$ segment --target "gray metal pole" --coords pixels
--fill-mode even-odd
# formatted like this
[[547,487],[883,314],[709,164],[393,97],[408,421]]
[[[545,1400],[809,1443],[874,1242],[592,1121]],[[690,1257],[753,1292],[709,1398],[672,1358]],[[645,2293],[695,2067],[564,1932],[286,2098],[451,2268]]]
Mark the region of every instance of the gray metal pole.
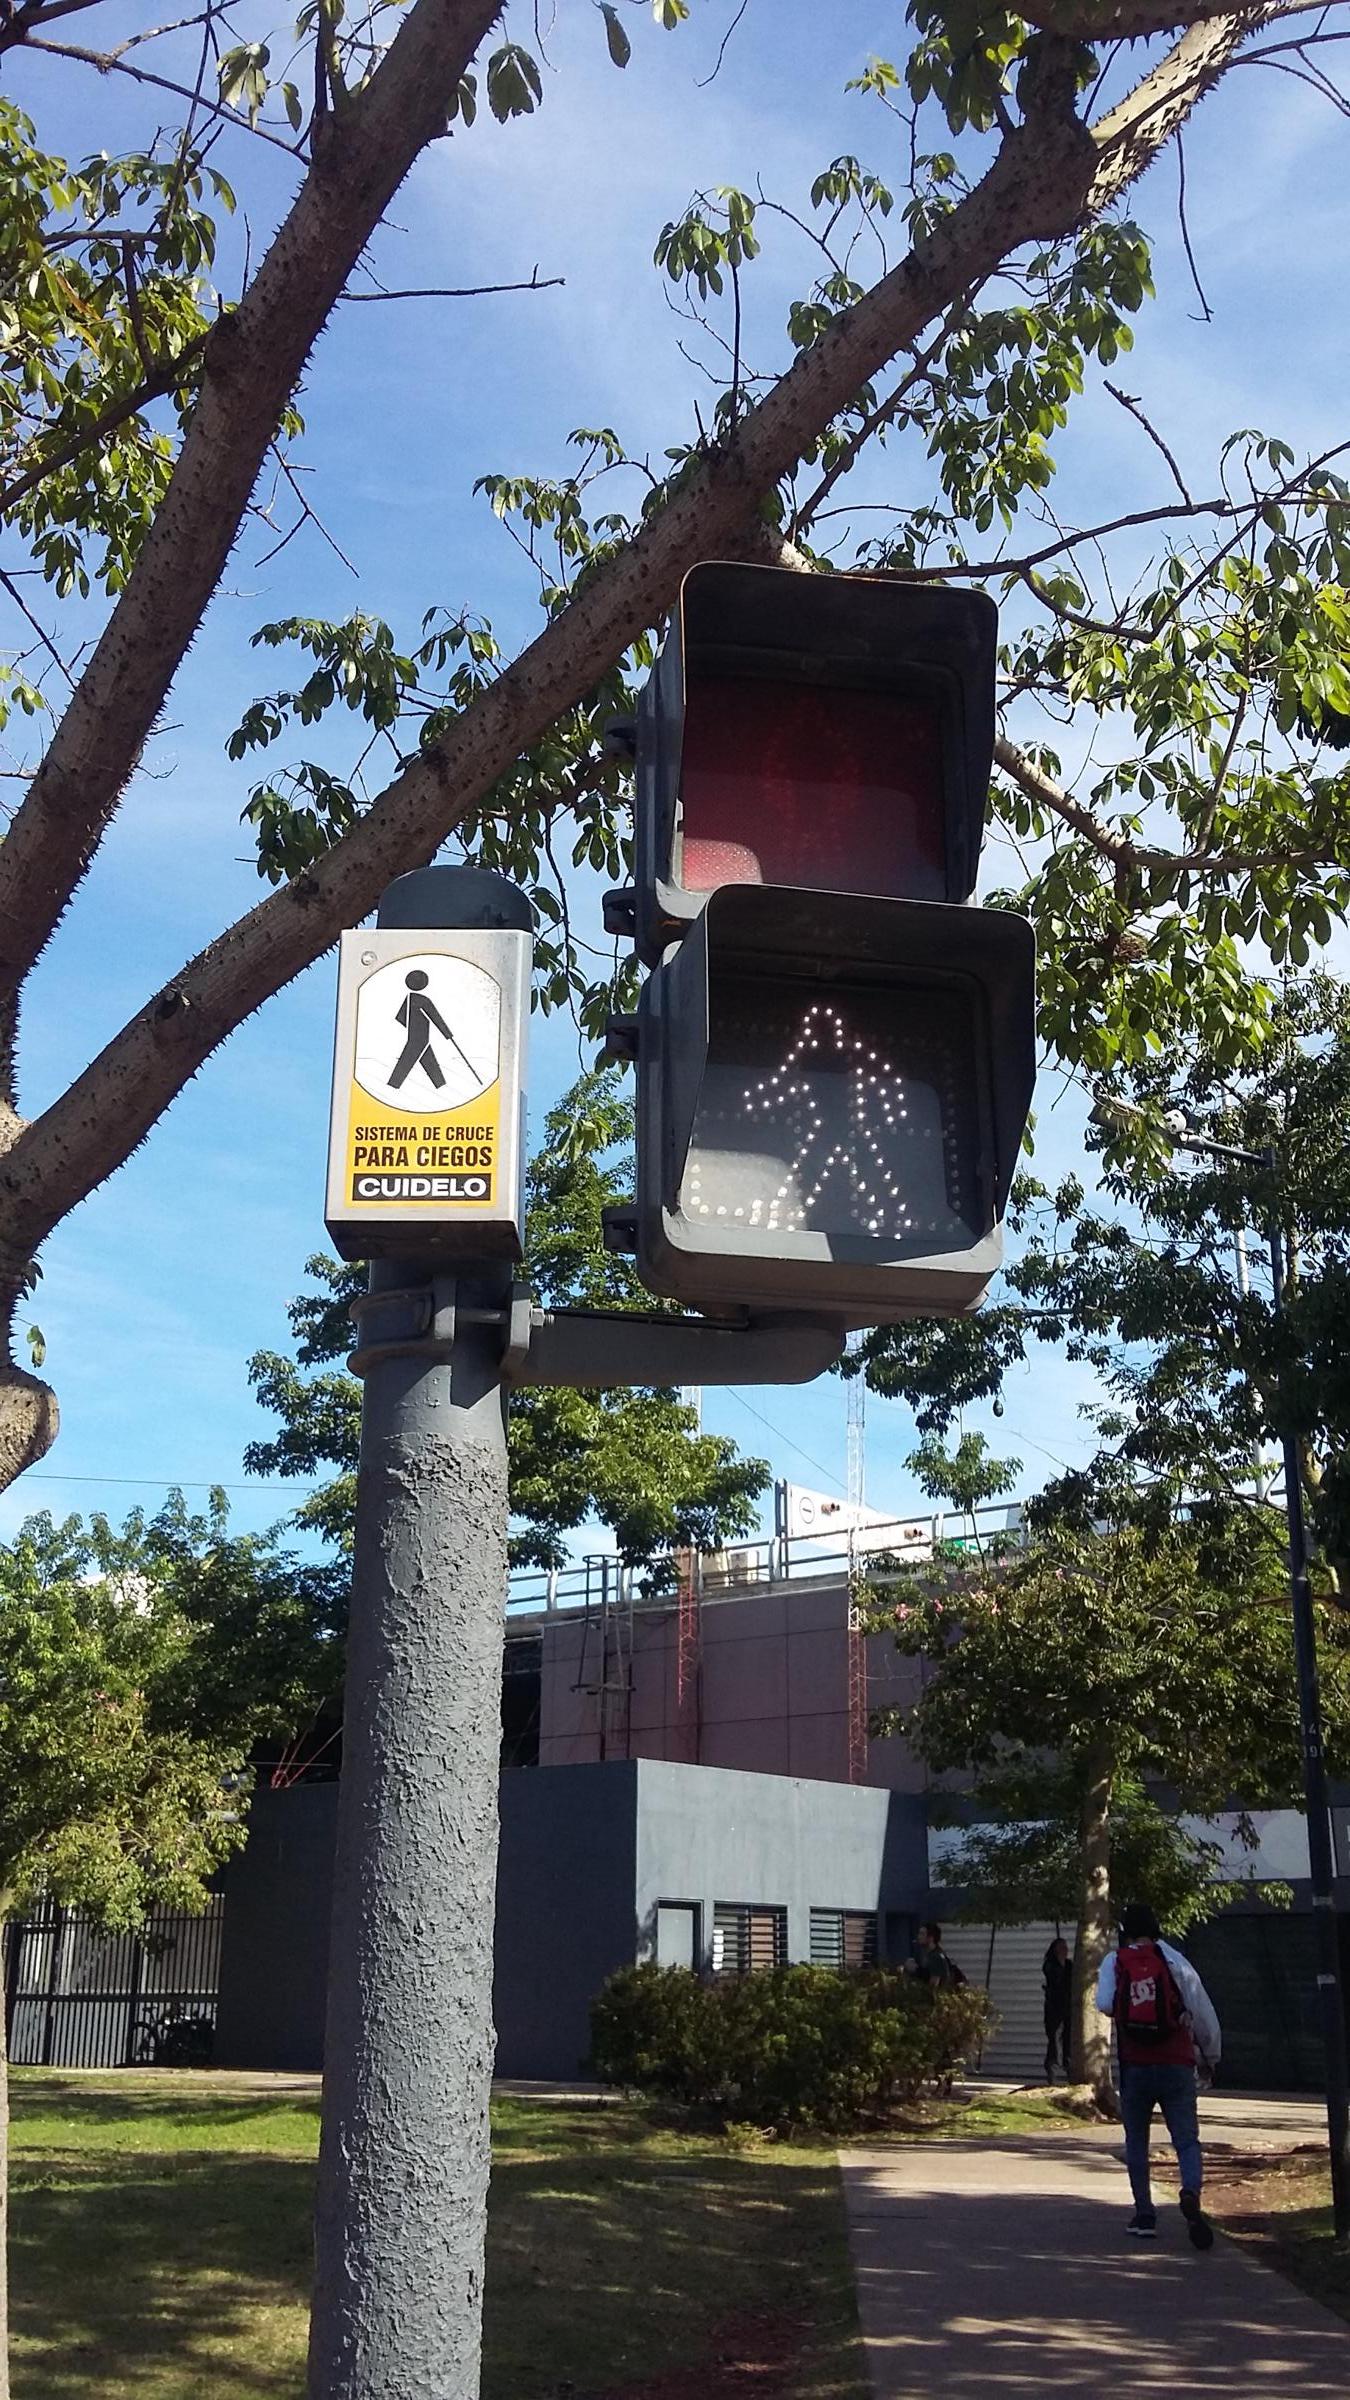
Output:
[[389,1259],[373,1264],[362,1317],[365,1381],[336,1864],[308,2389],[312,2400],[478,2400],[488,2151],[488,2106],[493,2050],[491,1990],[507,1512],[507,1472],[501,1326],[481,1321],[508,1296],[510,1269],[487,1267],[447,1277]]
[[[1299,1697],[1310,1873],[1318,1960],[1317,1981],[1324,2051],[1334,2238],[1339,2245],[1350,2239],[1350,2075],[1347,2063],[1346,2010],[1341,1976],[1339,1922],[1335,1897],[1335,1871],[1317,1663],[1315,1621],[1310,1583],[1299,1442],[1286,1417],[1282,1428],[1293,1630]],[[1276,1154],[1268,1149],[1261,1160],[1273,1179],[1268,1239],[1274,1312],[1281,1319],[1285,1309],[1284,1242],[1275,1209]]]

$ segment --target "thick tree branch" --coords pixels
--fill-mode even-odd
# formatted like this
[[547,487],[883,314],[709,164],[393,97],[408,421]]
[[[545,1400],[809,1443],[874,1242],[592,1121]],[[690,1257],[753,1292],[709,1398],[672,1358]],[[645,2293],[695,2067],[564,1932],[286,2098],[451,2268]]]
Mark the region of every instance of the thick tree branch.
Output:
[[1126,836],[1115,834],[1088,809],[1031,760],[1020,747],[1001,734],[995,738],[994,759],[1031,802],[1053,814],[1089,842],[1105,858],[1118,865],[1133,866],[1140,863],[1139,854]]
[[1250,7],[1244,11],[1225,11],[1212,0],[1029,0],[1017,13],[1039,30],[1095,44],[1173,34],[1226,19],[1240,24],[1239,40],[1254,26],[1283,17],[1306,13],[1322,13],[1332,0],[1275,0],[1275,5]]
[[220,319],[207,342],[200,393],[168,488],[133,571],[0,851],[0,997],[19,988],[88,868],[218,582],[288,399],[338,296],[394,194],[421,151],[445,130],[450,102],[482,38],[500,12],[500,0],[417,0],[369,85],[325,131],[300,191],[238,309]]
[[0,54],[26,43],[34,27],[86,10],[100,4],[100,0],[24,0],[24,4],[14,9],[0,28]]
[[354,828],[306,873],[223,933],[122,1029],[67,1093],[24,1131],[0,1168],[0,1191],[9,1203],[6,1247],[29,1256],[54,1224],[128,1156],[189,1077],[238,1024],[331,944],[339,928],[361,921],[391,877],[425,862],[526,748],[609,669],[630,642],[668,607],[687,568],[744,537],[762,498],[793,470],[813,437],[958,297],[1024,242],[1062,239],[1137,176],[1215,76],[1251,21],[1245,16],[1182,42],[1108,119],[1100,141],[1073,114],[1073,59],[1050,43],[1026,83],[1027,121],[1006,139],[986,176],[895,269],[837,319],[674,492],[668,503],[428,750],[409,763]]
[[1139,176],[1235,58],[1237,52],[1253,31],[1289,11],[1279,0],[1272,5],[1238,10],[1222,15],[1207,14],[1189,28],[1143,80],[1092,128],[1100,163],[1090,200],[1094,214],[1103,211]]

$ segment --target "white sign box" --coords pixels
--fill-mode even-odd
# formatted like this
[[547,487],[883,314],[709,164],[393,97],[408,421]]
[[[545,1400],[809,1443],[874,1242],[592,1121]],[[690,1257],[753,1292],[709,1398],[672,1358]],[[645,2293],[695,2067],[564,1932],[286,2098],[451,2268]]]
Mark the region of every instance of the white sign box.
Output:
[[326,1217],[330,1238],[347,1259],[399,1254],[429,1257],[521,1256],[523,1233],[523,1046],[528,1015],[532,936],[521,930],[438,928],[345,932],[341,938]]

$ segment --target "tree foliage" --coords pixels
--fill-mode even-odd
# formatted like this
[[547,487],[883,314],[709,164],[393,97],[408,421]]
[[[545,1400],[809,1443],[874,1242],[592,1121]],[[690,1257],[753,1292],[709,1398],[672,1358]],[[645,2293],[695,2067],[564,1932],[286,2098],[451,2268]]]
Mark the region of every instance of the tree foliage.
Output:
[[[1243,944],[1296,962],[1346,906],[1347,494],[1331,450],[1302,459],[1269,430],[1235,436],[1206,485],[1192,484],[1139,401],[1120,393],[1155,485],[1126,516],[1066,527],[1049,495],[1078,394],[1104,389],[1152,287],[1149,233],[1125,214],[1130,187],[1237,59],[1260,61],[1280,5],[1199,14],[1189,0],[1125,9],[1069,0],[1024,15],[912,0],[908,49],[853,76],[859,146],[823,162],[803,194],[715,187],[672,206],[652,245],[712,388],[674,422],[657,462],[610,425],[578,429],[549,472],[475,461],[483,496],[528,562],[543,611],[537,638],[513,659],[481,616],[428,601],[417,622],[275,614],[257,636],[282,672],[222,733],[254,779],[239,795],[269,893],[138,1008],[69,1090],[24,1122],[13,1061],[17,997],[102,844],[250,513],[279,540],[311,528],[294,396],[334,307],[371,289],[361,263],[394,193],[433,143],[473,143],[481,105],[501,121],[567,103],[544,71],[540,29],[484,0],[302,9],[292,29],[220,14],[116,32],[89,0],[85,42],[67,40],[70,0],[29,0],[0,26],[0,52],[41,51],[47,73],[101,74],[144,96],[145,138],[122,155],[65,161],[13,104],[0,127],[6,356],[0,486],[14,552],[8,665],[16,807],[0,853],[0,1018],[5,1056],[0,1297],[16,1313],[47,1234],[126,1157],[233,1027],[368,911],[388,878],[451,843],[526,880],[542,913],[541,991],[598,1021],[607,993],[572,940],[560,862],[623,866],[625,770],[600,741],[689,565],[713,554],[985,583],[1005,600],[1004,700],[994,812],[1024,866],[1010,881],[1042,936],[1046,1035],[1069,1065],[1106,1078],[1192,1037],[1236,1061],[1262,1036],[1270,997]],[[0,1473],[12,1477],[54,1437],[54,1395],[15,1362],[0,1375]],[[696,32],[687,0],[596,10],[594,36],[621,70],[639,38]],[[1062,782],[1059,727],[1084,708],[1112,731],[1079,790]],[[857,514],[853,469],[884,446],[906,500],[878,520]],[[800,260],[799,292],[776,331],[754,298],[766,253]],[[279,216],[255,166],[278,153],[295,162],[296,189]],[[76,635],[43,613],[65,594],[84,597]]]
[[[564,1563],[568,1536],[592,1517],[612,1530],[620,1556],[635,1564],[686,1545],[707,1551],[751,1532],[769,1472],[762,1461],[741,1457],[726,1438],[700,1433],[696,1413],[670,1389],[579,1390],[528,1386],[511,1397],[508,1423],[513,1562],[550,1568]],[[627,1261],[605,1248],[601,1211],[620,1200],[631,1173],[632,1110],[612,1070],[583,1078],[550,1113],[527,1179],[528,1252],[525,1270],[536,1300],[546,1306],[624,1310],[652,1306]],[[352,1539],[361,1390],[354,1376],[325,1365],[351,1347],[347,1304],[364,1285],[364,1272],[320,1256],[307,1263],[318,1288],[291,1304],[296,1356],[259,1352],[249,1368],[259,1399],[283,1419],[279,1434],[249,1446],[248,1471],[299,1477],[335,1465],[341,1472],[303,1503],[296,1517],[346,1550]]]
[[[1301,1791],[1299,1723],[1283,1559],[1273,1532],[1247,1515],[1205,1511],[1180,1521],[1138,1507],[1104,1532],[1058,1520],[1044,1527],[1027,1548],[930,1590],[922,1580],[880,1592],[877,1603],[905,1654],[931,1658],[934,1667],[907,1731],[932,1769],[998,1776],[1006,1813],[1035,1811],[1051,1756],[1068,1769],[1104,1741],[1125,1777],[1170,1788],[1189,1811],[1210,1817],[1236,1801],[1254,1808],[1289,1805]],[[1350,1638],[1338,1612],[1323,1607],[1320,1627],[1326,1646],[1327,1712],[1342,1757],[1350,1743]]]
[[266,1539],[230,1535],[223,1496],[217,1494],[207,1515],[191,1515],[176,1494],[154,1519],[133,1514],[119,1533],[104,1519],[32,1517],[0,1552],[0,1916],[45,1895],[89,1909],[109,1925],[132,1926],[153,1902],[200,1908],[215,1871],[244,1838],[242,1801],[251,1748],[264,1732],[289,1732],[340,1680],[341,1575],[291,1558]]
[[[926,1437],[935,1442],[966,1406],[998,1395],[1008,1371],[1048,1346],[1094,1368],[1103,1390],[1094,1415],[1101,1448],[1089,1469],[1050,1486],[1046,1501],[1091,1515],[1096,1493],[1114,1490],[1123,1470],[1171,1492],[1254,1501],[1257,1458],[1273,1473],[1286,1428],[1301,1444],[1313,1529],[1341,1582],[1350,1563],[1350,1391],[1343,1330],[1350,1319],[1350,1162],[1344,1131],[1350,1108],[1350,989],[1321,973],[1284,985],[1273,1009],[1268,1041],[1240,1071],[1211,1051],[1182,1064],[1168,1054],[1118,1086],[1132,1110],[1110,1127],[1102,1205],[1069,1177],[1052,1190],[1029,1174],[1016,1187],[1016,1246],[996,1302],[976,1319],[877,1330],[864,1340],[862,1370],[874,1387],[908,1400]],[[1275,1172],[1221,1156],[1179,1154],[1163,1120],[1169,1109],[1196,1121],[1206,1138],[1247,1151],[1275,1150]],[[1276,1315],[1265,1271],[1265,1227],[1279,1223],[1291,1270],[1283,1316]]]
[[[917,1569],[874,1587],[871,1623],[891,1628],[900,1651],[929,1661],[920,1699],[896,1725],[936,1775],[951,1779],[944,1813],[964,1830],[943,1877],[966,1891],[970,1914],[1015,1923],[1046,1917],[1075,1923],[1079,2072],[1105,2087],[1106,2038],[1091,2009],[1091,1985],[1125,1899],[1145,1897],[1175,1931],[1224,1904],[1235,1882],[1205,1821],[1238,1810],[1239,1831],[1249,1829],[1251,1810],[1296,1804],[1301,1792],[1301,1738],[1285,1565],[1269,1514],[1208,1503],[1179,1519],[1164,1492],[1142,1493],[1120,1482],[1111,1507],[1096,1493],[1098,1519],[1045,1509],[1028,1546],[941,1580]],[[1350,1626],[1337,1610],[1319,1609],[1329,1755],[1350,1764]]]

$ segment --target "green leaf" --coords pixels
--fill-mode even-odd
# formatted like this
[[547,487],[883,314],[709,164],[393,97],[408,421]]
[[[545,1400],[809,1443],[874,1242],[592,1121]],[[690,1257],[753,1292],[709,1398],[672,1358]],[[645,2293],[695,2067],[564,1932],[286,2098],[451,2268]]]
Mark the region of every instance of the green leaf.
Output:
[[489,104],[495,118],[501,123],[514,116],[532,113],[542,100],[542,80],[539,67],[532,55],[521,44],[511,43],[494,53],[488,64],[487,85]]
[[601,0],[601,13],[605,21],[606,37],[609,54],[614,64],[621,69],[626,67],[631,57],[631,44],[627,33],[611,0]]

